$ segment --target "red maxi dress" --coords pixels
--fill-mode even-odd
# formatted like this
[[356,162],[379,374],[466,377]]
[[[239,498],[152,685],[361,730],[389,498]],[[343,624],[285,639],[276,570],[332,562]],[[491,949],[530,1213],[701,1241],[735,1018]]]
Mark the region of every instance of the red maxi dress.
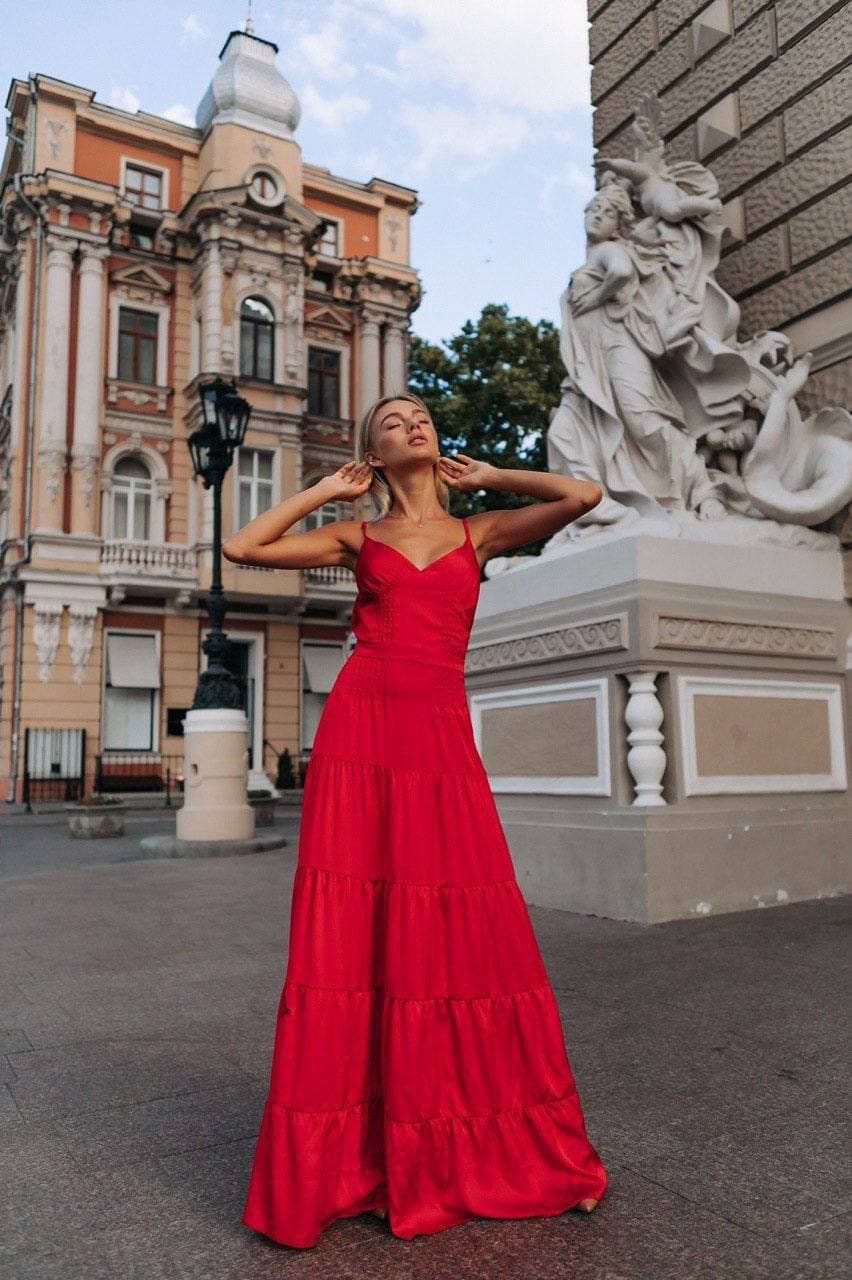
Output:
[[466,520],[463,543],[421,570],[400,552],[366,533],[355,570],[358,593],[351,620],[357,645],[341,670],[322,711],[307,772],[292,901],[287,970],[279,1004],[270,1078],[241,1222],[285,1245],[311,1247],[331,1222],[385,1206],[391,1233],[405,1240],[475,1219],[557,1215],[606,1190],[608,1175],[587,1134],[557,1006],[475,739],[466,698],[464,662],[480,588],[480,568]]

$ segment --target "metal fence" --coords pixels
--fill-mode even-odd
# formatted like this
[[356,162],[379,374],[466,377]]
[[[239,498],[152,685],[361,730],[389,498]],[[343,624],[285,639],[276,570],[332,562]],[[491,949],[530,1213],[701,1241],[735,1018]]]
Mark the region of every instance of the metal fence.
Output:
[[177,797],[183,795],[184,769],[184,759],[182,754],[175,754],[111,751],[95,755],[94,793],[153,794],[162,793],[165,807],[171,807],[173,796]]
[[86,732],[85,728],[38,728],[26,727],[24,738],[23,802],[28,809],[33,801],[73,801],[83,798],[85,779],[85,754]]

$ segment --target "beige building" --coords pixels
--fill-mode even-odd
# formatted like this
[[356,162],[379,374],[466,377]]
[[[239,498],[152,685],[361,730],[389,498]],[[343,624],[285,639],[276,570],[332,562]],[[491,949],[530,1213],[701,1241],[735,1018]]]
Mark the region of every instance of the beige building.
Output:
[[[354,424],[361,409],[380,394],[406,387],[409,320],[422,292],[409,255],[409,222],[418,205],[415,191],[381,179],[358,183],[304,162],[297,138],[300,102],[276,65],[277,46],[245,32],[232,31],[192,127],[98,104],[93,90],[42,75],[12,80],[7,97],[7,142],[0,172],[0,656],[0,777],[7,802],[46,793],[47,780],[85,776],[88,792],[99,758],[106,788],[149,785],[182,767],[182,717],[192,704],[208,622],[203,600],[211,578],[212,494],[194,476],[186,441],[199,422],[198,384],[211,372],[233,375],[252,407],[249,430],[223,487],[223,536],[353,456]],[[270,786],[285,747],[295,760],[308,753],[323,700],[346,656],[348,620],[356,590],[352,573],[342,569],[271,571],[221,562],[236,672],[245,678],[251,786]],[[351,514],[324,506],[304,522],[307,527]]]
[[632,155],[629,127],[634,107],[645,94],[657,92],[663,107],[667,158],[698,160],[708,165],[719,180],[728,229],[717,279],[741,304],[743,334],[778,328],[790,336],[798,353],[815,352],[812,377],[798,401],[804,410],[828,404],[849,405],[852,344],[852,254],[848,184],[852,170],[852,67],[848,66],[852,27],[848,4],[812,0],[588,0],[595,146],[601,155]]

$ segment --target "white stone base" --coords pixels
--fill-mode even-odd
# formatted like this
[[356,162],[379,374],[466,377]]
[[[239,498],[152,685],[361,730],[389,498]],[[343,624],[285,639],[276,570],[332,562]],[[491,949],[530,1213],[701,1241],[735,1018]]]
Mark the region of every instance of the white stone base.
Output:
[[729,546],[626,534],[534,561],[483,583],[466,670],[472,722],[528,902],[647,923],[838,894],[850,890],[849,738],[844,712],[849,622],[839,549]]
[[248,723],[244,711],[237,709],[190,709],[184,720],[184,803],[176,816],[176,837],[181,840],[206,841],[247,839],[255,835],[254,812],[247,799],[248,771]]

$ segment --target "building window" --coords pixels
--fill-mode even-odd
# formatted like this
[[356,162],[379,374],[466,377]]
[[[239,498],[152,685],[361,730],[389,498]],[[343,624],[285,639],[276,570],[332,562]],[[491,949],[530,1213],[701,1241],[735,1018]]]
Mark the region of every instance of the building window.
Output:
[[330,219],[322,236],[318,243],[318,250],[321,255],[329,257],[339,257],[341,253],[341,224],[336,220]]
[[138,166],[126,165],[124,195],[129,202],[142,208],[148,209],[159,210],[163,208],[163,172],[152,171]]
[[333,293],[334,283],[334,275],[330,272],[316,271],[311,275],[310,287],[316,292]]
[[118,379],[148,385],[156,385],[158,314],[122,306],[119,314]]
[[102,746],[104,751],[152,751],[155,747],[155,736],[158,692],[160,683],[156,634],[134,632],[106,632],[104,663],[105,670],[104,715]]
[[269,305],[260,298],[250,297],[243,301],[240,313],[240,369],[241,375],[269,381],[273,381],[273,371],[274,315]]
[[327,503],[307,514],[303,520],[303,525],[306,532],[323,526],[344,518],[340,504],[334,503]]
[[340,414],[340,352],[317,347],[309,347],[308,360],[308,406],[307,410],[310,415],[329,418],[338,418]]
[[123,457],[116,462],[113,472],[111,538],[146,542],[150,537],[152,486],[151,476],[145,464],[136,457]]
[[151,231],[147,227],[139,226],[131,222],[129,235],[131,248],[154,251],[154,237]]
[[240,448],[238,452],[238,528],[242,528],[257,516],[271,508],[273,495],[273,451],[245,448]]

